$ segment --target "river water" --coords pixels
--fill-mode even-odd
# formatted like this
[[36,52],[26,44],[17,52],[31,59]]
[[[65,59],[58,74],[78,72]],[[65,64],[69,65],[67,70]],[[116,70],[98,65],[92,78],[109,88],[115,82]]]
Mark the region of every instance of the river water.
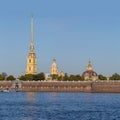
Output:
[[120,120],[120,94],[110,94],[82,93],[39,93],[11,92],[0,92],[0,120]]

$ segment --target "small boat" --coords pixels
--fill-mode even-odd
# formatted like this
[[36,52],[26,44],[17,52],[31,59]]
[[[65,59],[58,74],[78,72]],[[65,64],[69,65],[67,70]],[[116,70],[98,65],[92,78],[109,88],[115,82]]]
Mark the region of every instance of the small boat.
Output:
[[9,90],[5,89],[5,90],[0,91],[2,92],[9,92]]

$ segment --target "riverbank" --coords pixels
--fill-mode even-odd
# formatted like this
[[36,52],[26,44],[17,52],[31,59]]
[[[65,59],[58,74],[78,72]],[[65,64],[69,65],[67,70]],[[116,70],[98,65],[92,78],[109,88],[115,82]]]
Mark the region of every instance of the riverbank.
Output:
[[5,89],[13,91],[15,90],[25,92],[83,92],[100,93],[120,93],[120,81],[93,81],[95,82],[91,81],[18,81],[20,82],[12,81],[1,81],[0,84],[0,91],[5,90]]

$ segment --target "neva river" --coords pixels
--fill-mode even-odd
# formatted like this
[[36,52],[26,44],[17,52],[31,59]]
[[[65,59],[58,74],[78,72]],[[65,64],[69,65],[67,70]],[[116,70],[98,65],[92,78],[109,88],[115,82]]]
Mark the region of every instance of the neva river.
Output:
[[0,120],[120,120],[120,94],[101,94],[83,93],[34,93],[14,92],[0,92]]

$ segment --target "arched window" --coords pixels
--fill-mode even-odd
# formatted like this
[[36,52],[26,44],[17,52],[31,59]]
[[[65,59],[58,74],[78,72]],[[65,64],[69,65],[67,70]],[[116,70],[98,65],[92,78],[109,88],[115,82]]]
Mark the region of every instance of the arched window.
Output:
[[29,59],[29,63],[31,63],[31,59]]

